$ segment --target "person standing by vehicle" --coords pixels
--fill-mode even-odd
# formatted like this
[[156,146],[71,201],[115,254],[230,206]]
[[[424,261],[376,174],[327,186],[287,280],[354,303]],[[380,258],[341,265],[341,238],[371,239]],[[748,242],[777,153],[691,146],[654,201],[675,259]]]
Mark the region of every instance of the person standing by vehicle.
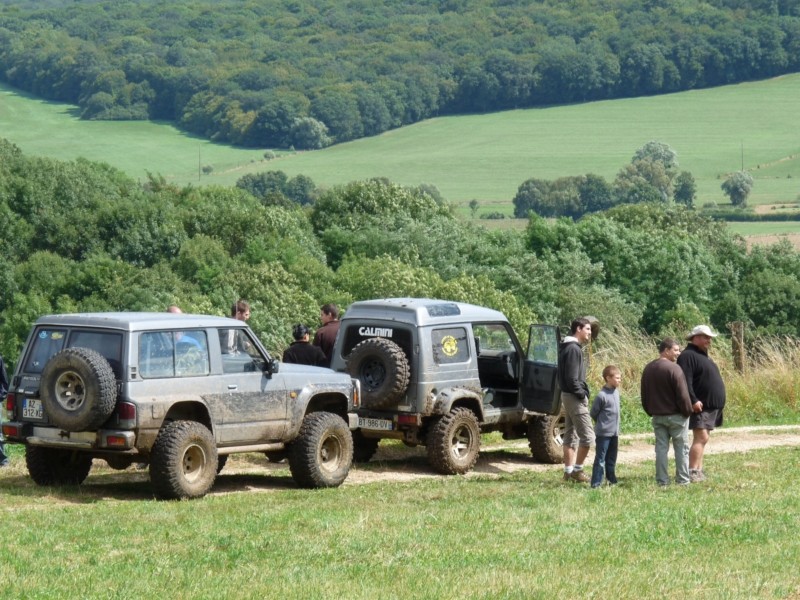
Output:
[[334,344],[340,327],[339,314],[338,307],[333,302],[322,306],[320,312],[320,320],[322,325],[316,332],[313,341],[313,345],[320,347],[326,358],[326,364],[323,366],[330,366],[332,358]]
[[640,389],[642,407],[650,417],[655,436],[656,482],[663,487],[669,484],[668,461],[669,443],[671,438],[675,455],[676,483],[682,485],[690,483],[689,464],[689,445],[688,436],[689,418],[692,413],[692,406],[683,370],[675,363],[681,353],[679,343],[671,338],[665,338],[658,346],[659,358],[647,364],[642,372]]
[[569,335],[565,337],[559,348],[558,367],[558,380],[561,391],[561,400],[565,413],[565,432],[563,438],[564,480],[585,483],[590,481],[589,477],[584,473],[583,464],[595,438],[588,406],[589,389],[586,379],[586,367],[582,347],[591,337],[591,323],[587,318],[579,317],[571,323]]
[[[246,351],[249,345],[244,338],[237,335],[237,330],[234,329],[222,330],[224,332],[221,338],[223,354],[235,354],[242,351]],[[231,318],[245,322],[250,318],[251,310],[249,303],[241,299],[232,304],[231,309]]]
[[709,432],[723,424],[723,411],[726,399],[726,391],[718,366],[709,358],[708,353],[712,339],[717,336],[707,325],[698,325],[687,336],[688,344],[677,359],[677,363],[683,370],[692,404],[693,412],[689,419],[689,427],[693,433],[693,438],[689,453],[689,475],[692,482],[702,481],[706,479],[703,467],[704,450],[709,438]]
[[295,341],[286,350],[283,355],[283,362],[323,367],[327,366],[327,360],[325,355],[320,348],[309,343],[310,331],[308,327],[299,323],[294,325],[292,334]]
[[604,368],[602,374],[605,384],[595,397],[589,414],[595,421],[596,451],[591,480],[591,488],[598,488],[602,483],[604,473],[609,485],[617,485],[616,468],[620,430],[620,407],[619,386],[621,382],[621,372],[619,368],[613,365],[609,365]]
[[[7,370],[2,356],[0,356],[0,400],[4,401],[8,391],[9,384]],[[2,433],[2,429],[0,427],[0,467],[4,467],[9,465],[10,461],[9,457],[5,454],[5,450]],[[0,418],[0,425],[2,425],[2,418]],[[0,417],[2,416],[0,412]]]

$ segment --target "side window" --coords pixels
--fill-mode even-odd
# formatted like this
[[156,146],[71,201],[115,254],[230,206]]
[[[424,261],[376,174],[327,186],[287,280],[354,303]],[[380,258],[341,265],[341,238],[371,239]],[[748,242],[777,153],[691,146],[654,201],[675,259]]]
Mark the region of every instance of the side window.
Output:
[[492,324],[477,324],[473,325],[473,330],[476,342],[476,347],[479,348],[479,354],[485,354],[496,355],[510,351],[515,351],[516,349],[509,333],[504,325],[499,323]]
[[45,365],[50,358],[64,347],[66,339],[66,330],[60,329],[40,329],[35,335],[31,350],[24,370],[28,373],[41,373]]
[[434,360],[437,364],[447,364],[467,362],[470,357],[466,329],[462,328],[447,328],[445,329],[435,329],[431,332],[433,356]]
[[204,330],[188,330],[173,332],[150,332],[142,333],[139,340],[139,373],[144,378],[186,377],[193,376],[206,375],[210,372],[208,346],[206,334]]
[[223,355],[228,354],[233,355],[243,353],[248,353],[253,348],[253,344],[247,334],[245,329],[220,329],[219,334],[221,351]]
[[187,330],[174,332],[175,350],[175,374],[179,377],[206,375],[210,372],[208,344],[205,330]]
[[222,365],[224,373],[262,372],[266,365],[266,360],[250,337],[245,329],[221,329],[219,332],[220,344],[222,351]]
[[558,362],[558,333],[556,328],[552,326],[546,326],[532,325],[530,329],[530,334],[527,358],[536,362],[543,363],[556,366]]

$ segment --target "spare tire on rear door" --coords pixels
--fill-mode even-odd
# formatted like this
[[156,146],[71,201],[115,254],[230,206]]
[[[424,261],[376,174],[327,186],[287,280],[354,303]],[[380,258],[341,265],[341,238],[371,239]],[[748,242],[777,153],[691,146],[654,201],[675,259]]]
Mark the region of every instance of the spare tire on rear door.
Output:
[[115,376],[108,362],[100,353],[87,348],[75,347],[65,349],[52,356],[45,366],[41,378],[40,395],[44,409],[51,423],[67,431],[79,431],[95,429],[108,419],[115,407],[117,394]]
[[407,356],[395,342],[384,338],[370,338],[356,345],[347,358],[347,369],[350,375],[361,382],[362,405],[366,408],[385,408],[397,403],[404,395],[408,387],[410,379],[410,368]]

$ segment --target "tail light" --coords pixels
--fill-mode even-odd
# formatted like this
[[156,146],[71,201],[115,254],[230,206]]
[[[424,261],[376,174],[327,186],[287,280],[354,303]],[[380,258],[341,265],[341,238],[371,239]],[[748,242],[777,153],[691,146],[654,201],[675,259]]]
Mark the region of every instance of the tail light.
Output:
[[3,435],[7,438],[16,438],[21,437],[21,429],[18,425],[14,424],[10,424],[4,423],[2,426],[2,431]]
[[120,428],[131,429],[135,427],[137,414],[135,405],[128,402],[120,402],[117,407],[117,414]]
[[5,402],[5,408],[8,419],[14,420],[16,411],[16,404],[15,393],[9,392],[6,397]]

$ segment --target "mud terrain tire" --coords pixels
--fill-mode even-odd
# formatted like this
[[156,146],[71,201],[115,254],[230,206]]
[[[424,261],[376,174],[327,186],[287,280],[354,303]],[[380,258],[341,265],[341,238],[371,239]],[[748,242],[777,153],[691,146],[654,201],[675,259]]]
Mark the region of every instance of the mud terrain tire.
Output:
[[347,358],[347,370],[351,376],[361,381],[361,399],[363,407],[376,409],[389,407],[395,404],[404,396],[410,382],[410,368],[408,359],[403,351],[396,343],[384,338],[371,338],[357,344]]
[[87,477],[92,465],[92,459],[89,455],[71,450],[58,449],[33,446],[26,446],[26,466],[32,479],[38,486],[80,485]]
[[552,464],[557,464],[563,462],[563,439],[565,417],[563,411],[557,415],[548,415],[534,418],[529,422],[527,435],[532,456],[537,462]]
[[297,485],[304,488],[314,488],[337,487],[346,479],[352,464],[353,452],[353,438],[347,424],[339,415],[326,412],[315,412],[305,416],[297,438],[292,442],[289,457],[289,465],[292,476]]
[[51,423],[67,431],[83,431],[95,429],[107,420],[115,408],[117,396],[115,376],[108,362],[100,353],[87,348],[75,347],[62,350],[51,357],[42,371],[40,394],[44,409]]
[[429,430],[426,443],[429,463],[438,472],[444,474],[463,474],[469,472],[474,466],[478,458],[480,447],[480,427],[476,416],[471,410],[464,408],[456,408],[437,420]]
[[219,464],[216,446],[211,433],[204,425],[194,421],[171,421],[163,425],[151,450],[150,477],[157,496],[163,499],[177,499],[202,497],[210,490],[214,482]]

